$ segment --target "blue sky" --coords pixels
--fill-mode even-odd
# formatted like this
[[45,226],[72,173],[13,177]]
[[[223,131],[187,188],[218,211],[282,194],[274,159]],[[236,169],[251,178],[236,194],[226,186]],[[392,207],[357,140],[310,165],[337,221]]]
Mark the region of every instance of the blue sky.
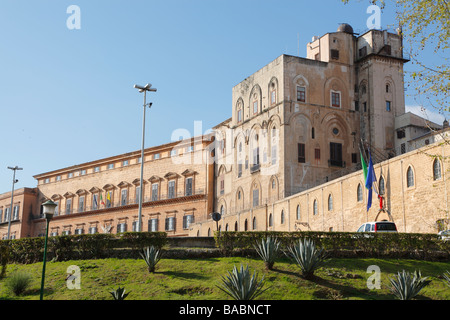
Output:
[[[162,1],[114,0],[81,1],[45,0],[37,1],[1,0],[0,8],[0,193],[11,191],[12,173],[6,166],[19,166],[25,170],[18,172],[16,188],[37,186],[33,175],[140,149],[142,124],[142,97],[132,85],[151,83],[159,91],[148,96],[154,107],[147,112],[146,147],[170,142],[173,131],[181,127],[194,133],[194,121],[202,121],[203,132],[231,116],[231,88],[242,80],[282,54],[306,56],[306,45],[312,37],[335,31],[341,22],[351,23],[356,33],[366,31],[368,1],[356,1],[346,6],[339,0],[306,1],[300,0],[166,0]],[[69,5],[77,5],[81,11],[81,30],[69,30],[65,22],[71,15],[66,12]],[[382,14],[382,28],[395,24],[393,9],[388,7]],[[418,105],[407,97],[406,105]]]

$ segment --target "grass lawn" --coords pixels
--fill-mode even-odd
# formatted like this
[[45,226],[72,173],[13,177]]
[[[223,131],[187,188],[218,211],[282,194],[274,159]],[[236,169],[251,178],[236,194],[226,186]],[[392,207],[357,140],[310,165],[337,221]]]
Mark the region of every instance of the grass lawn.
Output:
[[[163,259],[158,263],[155,274],[149,273],[143,259],[121,259],[81,260],[61,262],[47,262],[46,272],[44,300],[113,300],[109,291],[122,286],[130,293],[126,300],[228,300],[232,299],[216,287],[221,283],[221,277],[227,274],[234,266],[249,265],[251,272],[256,271],[260,277],[265,276],[265,286],[269,288],[257,300],[394,300],[394,296],[389,290],[389,277],[404,269],[408,271],[420,270],[423,276],[428,276],[432,283],[421,292],[417,299],[424,300],[450,300],[450,287],[445,284],[441,274],[450,269],[450,262],[433,262],[413,260],[379,259],[329,259],[325,265],[317,271],[314,280],[301,279],[299,266],[286,259],[281,259],[276,262],[272,271],[265,271],[263,262],[259,259],[236,257],[227,258],[191,259]],[[0,280],[0,299],[23,300],[39,300],[42,263],[26,265],[8,264],[6,278]],[[23,295],[16,297],[5,286],[7,277],[17,270],[24,270],[32,275],[33,279],[31,286]],[[66,284],[67,268],[72,265],[78,266],[81,271],[81,289],[68,289]],[[367,281],[372,274],[367,272],[367,268],[372,265],[378,266],[381,271],[381,289],[368,290]]]

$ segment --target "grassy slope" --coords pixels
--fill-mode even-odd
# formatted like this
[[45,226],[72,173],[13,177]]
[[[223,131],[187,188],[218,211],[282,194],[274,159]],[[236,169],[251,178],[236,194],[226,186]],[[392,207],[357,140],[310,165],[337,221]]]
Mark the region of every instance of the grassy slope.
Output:
[[[234,265],[248,264],[251,270],[265,276],[266,285],[271,287],[257,299],[268,300],[357,299],[395,299],[388,289],[390,276],[403,269],[409,271],[420,270],[423,276],[429,276],[433,282],[421,292],[418,299],[427,299],[450,300],[450,288],[443,282],[442,275],[446,270],[450,270],[450,262],[432,262],[412,260],[362,259],[332,259],[323,267],[316,272],[317,277],[310,281],[302,279],[298,267],[287,260],[283,259],[275,263],[275,271],[266,271],[261,260],[246,258],[231,257],[227,258],[195,259],[188,260],[176,259],[161,259],[154,274],[148,273],[145,261],[138,259],[114,259],[79,261],[47,262],[45,289],[45,300],[111,300],[110,290],[122,285],[130,294],[126,300],[173,300],[182,299],[221,300],[230,299],[227,295],[218,289],[221,277],[231,271]],[[4,287],[5,279],[0,280],[0,299],[18,299],[37,300],[39,296],[42,263],[28,265],[8,265],[7,275],[17,270],[25,270],[33,275],[34,280],[30,289],[22,297],[15,297]],[[81,290],[69,290],[66,285],[67,269],[70,265],[78,265],[81,270]],[[371,274],[366,272],[369,265],[378,265],[382,273],[381,279],[382,287],[378,290],[368,290],[367,279]]]

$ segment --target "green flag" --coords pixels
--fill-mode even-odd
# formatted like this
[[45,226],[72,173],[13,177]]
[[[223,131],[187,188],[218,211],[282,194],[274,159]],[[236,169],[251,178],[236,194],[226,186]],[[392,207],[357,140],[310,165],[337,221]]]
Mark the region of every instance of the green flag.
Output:
[[368,168],[367,170],[367,166],[364,159],[362,152],[360,151],[361,162],[364,175],[365,183],[366,183]]

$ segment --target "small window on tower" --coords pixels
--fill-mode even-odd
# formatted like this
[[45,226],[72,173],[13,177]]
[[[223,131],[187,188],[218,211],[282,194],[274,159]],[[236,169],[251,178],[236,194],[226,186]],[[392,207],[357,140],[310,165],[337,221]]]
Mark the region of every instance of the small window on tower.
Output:
[[339,50],[332,49],[331,52],[331,58],[335,60],[339,60]]

